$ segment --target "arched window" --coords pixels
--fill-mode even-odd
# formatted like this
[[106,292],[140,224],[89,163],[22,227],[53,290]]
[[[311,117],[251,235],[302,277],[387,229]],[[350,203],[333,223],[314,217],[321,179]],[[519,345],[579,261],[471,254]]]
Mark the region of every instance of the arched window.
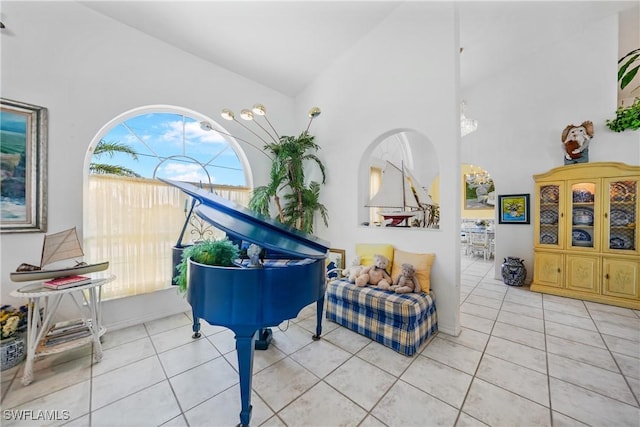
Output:
[[[84,226],[84,239],[85,259],[90,262],[110,261],[109,272],[117,278],[104,288],[104,299],[146,293],[170,287],[173,274],[172,248],[177,242],[191,203],[181,191],[156,179],[163,178],[193,183],[246,206],[250,197],[251,177],[246,156],[233,139],[214,130],[201,128],[200,122],[213,120],[195,112],[171,107],[147,107],[128,112],[112,120],[97,134],[89,150],[89,171],[85,193]],[[182,244],[197,240],[220,237],[221,232],[192,216]]]

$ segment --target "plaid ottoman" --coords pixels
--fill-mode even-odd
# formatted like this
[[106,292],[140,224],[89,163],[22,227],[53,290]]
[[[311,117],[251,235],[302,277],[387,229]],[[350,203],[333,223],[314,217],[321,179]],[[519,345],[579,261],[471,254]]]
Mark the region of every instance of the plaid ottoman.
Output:
[[419,293],[399,294],[370,287],[358,287],[345,279],[341,279],[328,283],[326,301],[327,301],[326,318],[378,342],[404,355],[411,356],[438,330],[436,308],[433,293]]

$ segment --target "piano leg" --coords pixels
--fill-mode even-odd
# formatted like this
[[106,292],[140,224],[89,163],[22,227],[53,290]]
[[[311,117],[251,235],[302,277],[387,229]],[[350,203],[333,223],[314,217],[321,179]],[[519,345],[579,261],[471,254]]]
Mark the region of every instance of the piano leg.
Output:
[[238,359],[241,399],[240,426],[249,426],[252,409],[251,400],[252,384],[253,360],[256,336],[259,331],[253,330],[234,330],[236,333],[236,346]]
[[196,314],[194,309],[192,308],[193,325],[192,326],[193,334],[191,338],[196,339],[201,337],[200,328],[200,320],[198,316]]
[[312,339],[316,341],[320,339],[322,331],[322,320],[323,316],[324,300],[324,296],[318,300],[317,301],[317,318],[316,335],[312,335]]

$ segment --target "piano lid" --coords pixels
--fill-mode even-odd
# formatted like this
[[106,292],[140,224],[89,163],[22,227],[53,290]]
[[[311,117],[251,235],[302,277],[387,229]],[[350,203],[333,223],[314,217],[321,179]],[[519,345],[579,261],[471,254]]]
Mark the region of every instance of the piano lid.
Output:
[[329,248],[329,243],[313,235],[305,233],[258,214],[234,202],[187,183],[160,178],[161,181],[178,188],[201,203],[195,210],[198,216],[230,235],[255,244],[267,249],[300,257],[315,258],[324,258]]

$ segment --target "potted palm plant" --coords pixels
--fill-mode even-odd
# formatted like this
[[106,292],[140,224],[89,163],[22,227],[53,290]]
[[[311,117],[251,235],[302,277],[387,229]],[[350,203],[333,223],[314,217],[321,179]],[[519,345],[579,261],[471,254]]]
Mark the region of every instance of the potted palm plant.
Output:
[[[314,136],[310,135],[305,131],[296,137],[290,136],[281,136],[278,142],[268,143],[263,148],[272,155],[272,163],[270,171],[270,182],[266,185],[255,188],[249,204],[249,208],[265,216],[270,216],[270,212],[273,206],[276,211],[276,219],[283,223],[308,233],[313,232],[315,214],[319,213],[325,225],[328,226],[328,212],[325,206],[319,202],[321,184],[325,183],[325,168],[322,162],[314,153],[320,148],[314,141]],[[304,164],[310,160],[318,166],[322,176],[322,182],[311,181],[308,185],[305,181]]]

